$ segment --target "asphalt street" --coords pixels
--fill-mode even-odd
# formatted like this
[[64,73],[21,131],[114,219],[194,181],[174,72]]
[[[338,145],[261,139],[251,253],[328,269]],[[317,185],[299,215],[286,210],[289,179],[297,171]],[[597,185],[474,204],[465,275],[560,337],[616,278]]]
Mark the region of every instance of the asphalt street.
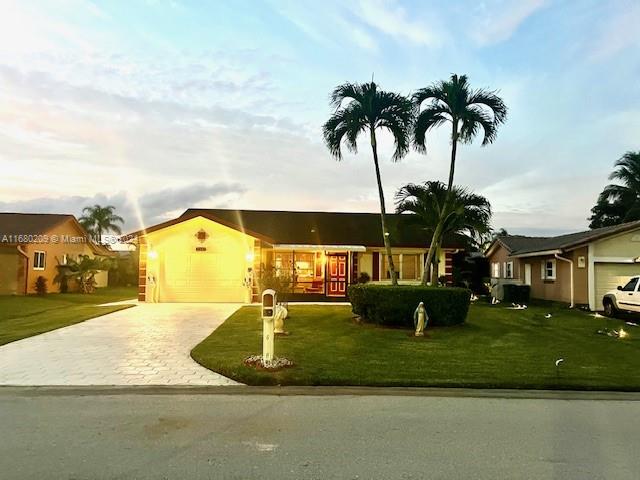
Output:
[[640,401],[542,398],[515,398],[371,395],[338,395],[288,396],[268,395],[163,393],[141,394],[92,391],[64,394],[0,388],[0,479],[413,479],[640,479]]

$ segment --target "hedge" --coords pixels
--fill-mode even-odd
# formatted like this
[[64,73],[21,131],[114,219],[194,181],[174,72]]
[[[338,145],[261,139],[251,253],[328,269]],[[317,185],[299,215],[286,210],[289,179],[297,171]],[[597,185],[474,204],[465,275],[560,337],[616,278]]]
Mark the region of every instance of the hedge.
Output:
[[414,327],[413,320],[414,312],[420,301],[424,302],[429,319],[429,326],[446,326],[464,323],[469,308],[471,291],[463,288],[443,287],[433,287],[413,285],[401,285],[397,286],[385,285],[355,284],[348,287],[348,294],[353,313],[361,317],[365,322],[391,326]]

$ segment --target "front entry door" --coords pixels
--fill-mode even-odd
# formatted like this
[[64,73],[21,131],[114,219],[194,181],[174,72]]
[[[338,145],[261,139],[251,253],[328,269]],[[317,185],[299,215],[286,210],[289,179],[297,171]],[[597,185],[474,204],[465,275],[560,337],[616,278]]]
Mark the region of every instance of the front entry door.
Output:
[[327,277],[328,283],[327,296],[340,297],[346,296],[347,276],[347,254],[333,254],[327,256],[327,265],[328,273]]
[[531,264],[525,264],[524,277],[524,284],[530,286],[531,284]]

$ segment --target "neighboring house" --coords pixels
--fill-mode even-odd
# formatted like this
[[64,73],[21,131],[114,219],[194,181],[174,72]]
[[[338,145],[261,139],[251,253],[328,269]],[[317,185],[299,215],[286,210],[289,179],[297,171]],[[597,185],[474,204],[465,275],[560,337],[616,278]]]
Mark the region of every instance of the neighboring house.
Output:
[[[137,238],[140,257],[139,300],[144,301],[177,302],[245,302],[258,300],[257,276],[266,269],[293,279],[289,300],[325,300],[346,298],[348,284],[355,282],[360,274],[367,273],[373,282],[389,282],[381,234],[380,215],[370,213],[346,213],[195,209],[189,209],[180,217],[129,235]],[[388,215],[388,227],[396,269],[402,283],[419,283],[431,234],[409,223],[407,215]],[[466,245],[460,237],[452,237],[445,240],[440,256],[442,274],[451,278],[451,255]]]
[[[52,282],[57,274],[57,265],[66,263],[69,258],[77,259],[78,255],[101,256],[111,256],[110,252],[104,247],[91,242],[89,236],[73,215],[46,214],[0,213],[0,294],[16,294],[35,293],[35,282],[40,275],[46,279],[49,292],[58,291],[59,287]],[[107,286],[108,272],[104,271],[96,275],[97,286]]]
[[497,237],[485,253],[489,261],[494,295],[502,299],[504,284],[511,283],[531,285],[531,298],[558,301],[578,305],[588,305],[591,310],[602,310],[602,297],[606,292],[626,283],[631,276],[640,274],[640,220],[619,225],[554,237],[533,237],[510,235]]

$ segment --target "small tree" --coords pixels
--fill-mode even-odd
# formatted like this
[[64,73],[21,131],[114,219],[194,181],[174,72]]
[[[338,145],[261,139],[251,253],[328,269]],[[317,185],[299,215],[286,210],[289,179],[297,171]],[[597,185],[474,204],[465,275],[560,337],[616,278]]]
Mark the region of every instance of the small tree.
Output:
[[110,262],[108,259],[99,257],[91,257],[87,255],[79,255],[78,261],[70,258],[65,265],[57,265],[58,273],[54,279],[54,283],[59,283],[62,287],[62,284],[68,282],[68,278],[76,281],[79,287],[80,293],[94,293],[96,283],[95,276],[99,271],[108,270],[110,266]]
[[262,292],[267,289],[272,289],[277,292],[279,298],[286,300],[288,294],[291,290],[292,280],[290,275],[282,272],[278,272],[275,267],[270,267],[262,266],[256,280],[261,293]]
[[48,291],[47,284],[47,280],[46,278],[42,276],[38,276],[37,278],[34,286],[37,294],[41,296],[42,296],[46,295]]

